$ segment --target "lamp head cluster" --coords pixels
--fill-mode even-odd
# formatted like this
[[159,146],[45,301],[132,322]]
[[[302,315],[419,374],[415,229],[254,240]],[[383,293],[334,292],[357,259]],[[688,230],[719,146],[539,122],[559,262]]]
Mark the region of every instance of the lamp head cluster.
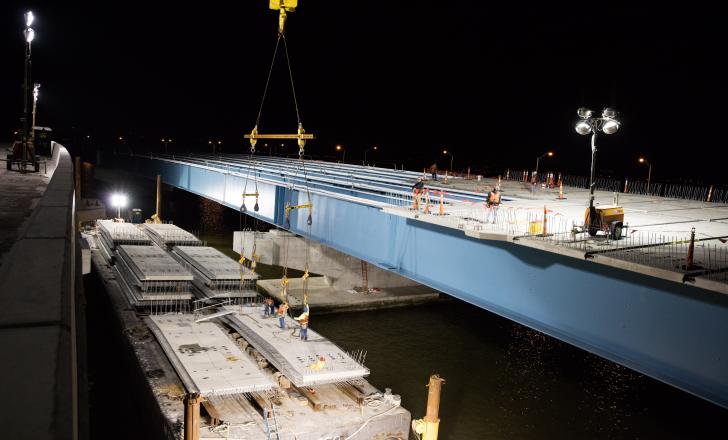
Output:
[[28,11],[25,15],[25,20],[26,28],[24,32],[25,39],[27,43],[31,43],[34,38],[34,31],[31,26],[35,18],[32,11]]
[[620,122],[617,118],[617,112],[611,108],[605,108],[602,112],[601,117],[593,117],[593,111],[587,108],[583,107],[577,110],[577,113],[580,119],[576,122],[575,127],[576,132],[581,135],[586,135],[600,131],[606,134],[613,134],[617,132],[620,126]]

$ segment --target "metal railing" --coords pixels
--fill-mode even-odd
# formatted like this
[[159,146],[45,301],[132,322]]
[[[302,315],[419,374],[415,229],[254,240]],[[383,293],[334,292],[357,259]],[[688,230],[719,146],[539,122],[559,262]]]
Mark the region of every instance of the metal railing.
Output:
[[[507,207],[490,208],[484,203],[455,202],[446,204],[445,216],[439,216],[436,209],[430,209],[429,215],[438,218],[438,222],[466,231],[481,231],[505,235],[507,240],[538,240],[556,246],[562,246],[583,252],[586,258],[598,255],[683,274],[687,277],[701,277],[728,284],[728,237],[713,237],[698,233],[692,245],[690,232],[659,232],[625,228],[618,239],[610,237],[609,231],[601,231],[594,237],[588,236],[583,226],[583,219],[571,218],[557,211],[542,209]],[[428,215],[419,204],[418,217],[426,220]]]
[[[597,177],[594,182],[596,190],[644,195],[686,200],[692,200],[719,203],[728,203],[728,187],[713,185],[701,185],[678,183],[649,182],[642,180],[619,179],[607,177]],[[565,187],[589,189],[589,178],[585,176],[576,176],[550,172],[541,172],[535,175],[535,182],[540,183],[549,182],[549,177],[554,187],[561,183]],[[505,174],[500,177],[504,180],[531,183],[534,179],[534,173],[526,170],[519,171],[507,170]]]

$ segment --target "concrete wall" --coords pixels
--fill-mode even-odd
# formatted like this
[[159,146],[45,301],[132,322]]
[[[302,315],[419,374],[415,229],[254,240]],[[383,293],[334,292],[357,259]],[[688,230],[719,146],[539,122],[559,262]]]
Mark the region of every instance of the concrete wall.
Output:
[[[304,270],[305,266],[306,250],[307,243],[305,239],[282,230],[273,230],[269,232],[248,232],[234,231],[233,250],[239,253],[244,248],[246,258],[250,259],[252,251],[254,234],[255,234],[256,253],[260,256],[260,263],[272,265],[284,265],[285,257],[286,240],[288,240],[287,264],[289,268]],[[340,289],[347,289],[362,286],[362,273],[361,260],[311,240],[309,246],[309,268],[310,272],[326,276],[331,286]],[[368,263],[367,267],[368,287],[373,288],[388,288],[420,285],[417,282]]]
[[4,350],[0,367],[0,387],[4,394],[0,422],[3,439],[69,439],[78,438],[76,338],[76,319],[77,247],[74,228],[74,189],[72,161],[66,149],[55,143],[51,166],[58,164],[42,198],[20,230],[17,239],[0,270],[0,346]]

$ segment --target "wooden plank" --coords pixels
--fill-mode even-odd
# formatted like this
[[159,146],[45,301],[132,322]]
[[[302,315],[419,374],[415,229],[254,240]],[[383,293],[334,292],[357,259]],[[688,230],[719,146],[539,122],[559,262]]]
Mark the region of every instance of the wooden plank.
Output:
[[315,411],[320,411],[323,407],[323,403],[316,393],[314,389],[309,387],[303,387],[299,388],[294,386],[294,389],[309,400],[309,402]]

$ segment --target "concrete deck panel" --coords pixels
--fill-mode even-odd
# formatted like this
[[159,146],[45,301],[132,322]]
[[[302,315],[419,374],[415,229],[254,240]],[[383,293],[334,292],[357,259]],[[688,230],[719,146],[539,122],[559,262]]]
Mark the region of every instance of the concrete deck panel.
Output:
[[[278,318],[263,318],[261,307],[244,307],[226,306],[227,311],[232,309],[235,313],[221,318],[234,328],[274,366],[297,386],[305,386],[341,382],[354,379],[359,379],[369,374],[369,370],[355,360],[329,340],[309,328],[307,342],[301,341],[298,335],[298,326],[290,317],[286,317],[286,330],[280,329]],[[325,366],[319,370],[313,366],[322,355],[325,359]]]
[[102,234],[104,235],[115,244],[122,244],[125,242],[134,242],[151,244],[151,239],[136,225],[129,223],[124,223],[109,221],[99,221],[97,224]]
[[151,315],[148,319],[150,328],[157,338],[183,381],[190,388],[187,382],[191,382],[196,390],[203,396],[216,396],[268,390],[275,387],[273,381],[259,369],[256,363],[235,344],[222,330],[218,325],[212,322],[195,322],[196,317],[188,314]]
[[204,246],[175,246],[172,251],[177,254],[201,273],[210,280],[228,280],[257,279],[259,276],[246,267],[242,267],[242,274],[241,271],[241,265],[215,248]]
[[156,246],[123,245],[119,247],[119,254],[134,272],[140,281],[192,281],[193,276],[183,267],[163,250]]
[[144,224],[144,229],[154,241],[161,245],[166,245],[170,246],[175,245],[186,245],[190,246],[201,245],[202,243],[197,237],[173,224]]

